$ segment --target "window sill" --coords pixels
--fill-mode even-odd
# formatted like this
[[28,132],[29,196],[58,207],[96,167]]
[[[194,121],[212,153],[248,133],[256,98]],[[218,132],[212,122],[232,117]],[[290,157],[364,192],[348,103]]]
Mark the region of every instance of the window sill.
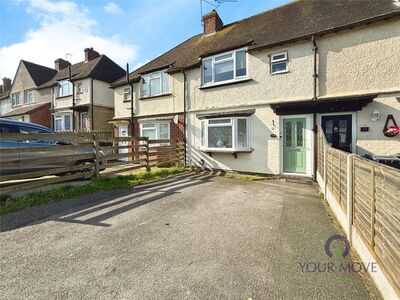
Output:
[[274,75],[286,74],[290,72],[289,70],[285,70],[287,71],[283,71],[272,73],[269,74]]
[[130,100],[124,100],[121,102],[126,103],[130,103],[132,101]]
[[162,94],[153,96],[143,97],[139,98],[139,100],[145,100],[150,99],[163,97],[170,96],[173,94],[171,93],[166,93]]
[[231,154],[236,158],[237,158],[237,154],[242,153],[251,153],[255,150],[252,148],[245,150],[224,149],[215,149],[199,148],[200,151],[206,153],[211,157],[212,157],[212,153],[225,153]]
[[212,88],[217,87],[225,86],[230,85],[247,82],[253,80],[250,78],[242,78],[244,79],[240,79],[224,82],[211,84],[207,85],[203,85],[199,88],[200,90]]
[[57,98],[55,99],[61,99],[69,97],[72,97],[72,94],[68,95],[55,97]]

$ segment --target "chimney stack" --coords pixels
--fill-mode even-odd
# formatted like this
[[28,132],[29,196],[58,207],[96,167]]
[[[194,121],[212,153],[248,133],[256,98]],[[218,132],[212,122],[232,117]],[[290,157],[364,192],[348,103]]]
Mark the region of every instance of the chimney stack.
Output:
[[12,82],[10,78],[3,77],[5,78],[2,79],[3,83],[2,88],[2,92],[5,92],[11,90],[11,84]]
[[71,65],[71,63],[61,58],[59,58],[55,60],[55,69],[59,71],[60,70],[64,69]]
[[223,24],[223,23],[218,14],[216,10],[212,10],[211,12],[207,14],[202,17],[203,21],[204,30],[204,34],[208,34],[213,33],[217,31],[222,28]]
[[91,47],[92,48],[86,48],[84,49],[85,57],[85,62],[87,62],[96,58],[100,56],[100,54]]

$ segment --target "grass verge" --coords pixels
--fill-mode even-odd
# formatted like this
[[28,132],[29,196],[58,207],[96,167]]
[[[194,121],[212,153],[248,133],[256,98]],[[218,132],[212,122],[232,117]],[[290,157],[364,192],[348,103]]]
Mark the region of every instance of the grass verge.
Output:
[[88,194],[99,191],[106,191],[131,187],[151,181],[160,179],[170,175],[176,174],[184,171],[186,169],[178,166],[169,168],[129,175],[122,175],[95,180],[88,183],[76,186],[66,186],[44,191],[32,192],[19,197],[14,197],[3,195],[0,199],[0,215],[20,210],[26,208],[41,205],[47,203],[59,201],[65,199]]

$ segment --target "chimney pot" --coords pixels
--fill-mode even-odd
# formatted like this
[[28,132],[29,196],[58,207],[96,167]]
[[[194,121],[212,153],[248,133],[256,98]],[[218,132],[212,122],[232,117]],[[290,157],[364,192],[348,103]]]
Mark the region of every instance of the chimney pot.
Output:
[[96,58],[100,56],[100,54],[96,51],[92,48],[94,47],[89,47],[91,48],[85,48],[84,50],[85,58],[85,62],[87,62]]
[[61,70],[66,68],[72,64],[70,62],[65,60],[61,58],[59,58],[55,60],[55,69],[57,70]]
[[213,33],[219,30],[223,27],[223,23],[218,14],[216,10],[212,10],[211,12],[207,14],[202,17],[203,21],[204,30],[204,34],[208,34]]
[[2,90],[4,92],[11,90],[11,88],[12,82],[10,78],[5,77],[1,80],[3,81]]

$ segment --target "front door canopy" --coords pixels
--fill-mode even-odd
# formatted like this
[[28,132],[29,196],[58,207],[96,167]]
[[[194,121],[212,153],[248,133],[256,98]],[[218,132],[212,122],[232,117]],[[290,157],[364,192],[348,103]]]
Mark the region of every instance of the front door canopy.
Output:
[[349,112],[360,111],[364,107],[373,101],[373,100],[378,95],[370,95],[366,96],[357,96],[349,97],[333,98],[329,98],[314,100],[301,101],[283,102],[269,104],[276,115],[281,115],[306,114],[313,113],[319,113],[342,112]]

